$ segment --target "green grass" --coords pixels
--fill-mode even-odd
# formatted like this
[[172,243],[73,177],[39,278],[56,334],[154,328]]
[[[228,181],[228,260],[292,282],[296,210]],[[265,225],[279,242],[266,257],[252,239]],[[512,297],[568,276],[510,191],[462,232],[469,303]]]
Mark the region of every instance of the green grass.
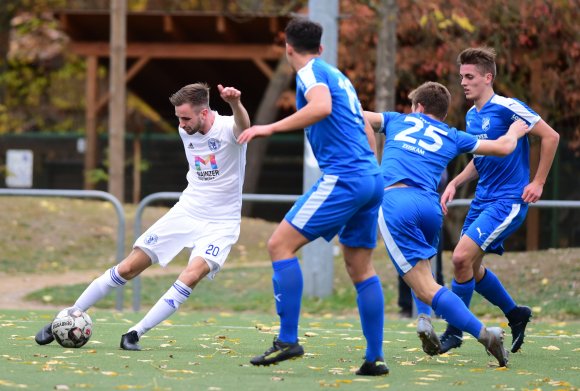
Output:
[[[115,263],[116,245],[116,218],[112,205],[100,201],[54,198],[0,197],[0,208],[3,222],[0,226],[0,270],[5,273],[4,283],[12,276],[34,273],[56,280],[54,286],[35,292],[28,296],[29,300],[60,306],[69,306],[87,285],[86,281],[77,285],[68,286],[72,281],[56,281],[61,273],[72,271],[96,277]],[[578,303],[578,283],[580,279],[580,247],[530,252],[506,252],[503,256],[491,255],[485,257],[485,265],[491,267],[517,302],[533,307],[535,318],[570,320],[580,320],[580,307]],[[228,311],[249,310],[261,312],[272,312],[271,270],[265,245],[276,224],[257,219],[242,220],[240,239],[232,249],[224,269],[213,282],[202,281],[184,307],[192,310],[221,308]],[[304,305],[307,312],[318,313],[329,312],[353,312],[355,292],[345,271],[341,258],[337,256],[334,267],[334,290],[332,296],[322,299],[305,299]],[[397,275],[380,240],[373,256],[374,265],[383,283],[387,313],[397,313]],[[142,282],[143,307],[151,306],[174,281],[178,273],[170,277],[151,277],[146,270]],[[498,309],[480,300],[478,295],[474,295],[472,309],[478,315],[500,316]],[[126,253],[133,242],[134,205],[124,205],[127,220]],[[149,226],[168,210],[163,207],[148,207],[143,216],[143,227]],[[445,281],[449,286],[452,268],[450,251],[443,254]],[[188,260],[185,250],[171,263],[185,267]],[[114,298],[99,303],[100,308],[114,308]],[[132,284],[127,285],[126,308],[130,307]]]
[[[226,268],[212,281],[205,279],[200,282],[189,299],[181,307],[187,310],[213,310],[217,308],[229,311],[247,311],[270,312],[274,311],[274,303],[272,299],[271,266],[241,266]],[[533,308],[534,316],[565,320],[570,319],[580,319],[580,308],[573,275],[575,266],[571,267],[572,274],[552,277],[547,271],[541,276],[550,276],[553,280],[542,283],[543,278],[534,283],[534,275],[519,281],[502,277],[515,275],[506,272],[501,274],[502,279],[516,300]],[[345,271],[341,260],[337,258],[335,262],[335,281],[333,294],[322,299],[305,297],[303,301],[303,307],[306,312],[317,314],[328,312],[343,313],[352,313],[355,309],[356,293]],[[62,307],[70,306],[88,285],[81,284],[53,286],[33,292],[27,296],[27,300],[48,303]],[[175,280],[176,276],[164,276],[148,277],[145,271],[141,283],[141,301],[144,308],[151,307]],[[397,283],[392,266],[384,260],[375,263],[382,281],[387,313],[397,313]],[[478,316],[501,316],[499,309],[481,298],[478,294],[474,294],[471,309]],[[115,295],[110,295],[96,304],[97,308],[110,309],[115,307]],[[128,283],[125,289],[125,308],[130,308],[133,296],[133,283]],[[501,270],[502,264],[497,256],[493,268]],[[528,267],[521,267],[521,273],[529,273]]]
[[[143,315],[138,313],[120,313],[101,310],[90,310],[94,323],[94,334],[90,342],[82,349],[64,349],[55,343],[45,346],[36,346],[33,336],[54,314],[44,311],[0,311],[0,336],[1,356],[0,387],[36,390],[69,389],[127,390],[132,389],[163,390],[315,390],[323,388],[337,388],[348,390],[395,389],[457,390],[490,389],[521,390],[575,390],[580,384],[580,322],[534,322],[530,324],[522,352],[511,356],[508,370],[498,369],[494,362],[473,339],[467,339],[462,347],[450,354],[432,358],[423,354],[411,322],[386,320],[384,346],[386,360],[391,370],[390,376],[378,378],[357,377],[353,374],[364,356],[364,343],[357,317],[332,315],[318,316],[304,316],[301,320],[301,340],[307,353],[304,358],[269,367],[253,367],[248,362],[251,357],[264,351],[270,344],[275,332],[275,316],[248,313],[198,312],[180,311],[167,322],[150,331],[141,340],[143,352],[124,352],[117,347],[121,334]],[[435,321],[435,327],[440,331],[444,326],[443,321]]]
[[[223,270],[214,281],[203,279],[196,287],[192,296],[180,307],[186,310],[213,310],[217,308],[229,311],[249,311],[270,312],[274,310],[274,301],[272,297],[271,266],[265,267],[243,267]],[[334,312],[352,312],[355,307],[356,299],[356,291],[349,281],[339,281],[336,285],[334,293],[325,299],[304,297],[303,306],[305,311],[313,313]],[[62,307],[70,306],[74,300],[86,288],[87,284],[57,286],[38,290],[28,295],[27,299],[32,301],[45,302]],[[175,280],[175,276],[142,277],[141,299],[143,308],[151,307],[172,284]],[[109,295],[96,304],[97,308],[108,309],[115,307],[115,295]],[[133,283],[128,283],[125,290],[125,308],[129,308],[133,295]],[[385,289],[386,299],[390,304],[392,312],[396,312],[396,300],[391,289]]]

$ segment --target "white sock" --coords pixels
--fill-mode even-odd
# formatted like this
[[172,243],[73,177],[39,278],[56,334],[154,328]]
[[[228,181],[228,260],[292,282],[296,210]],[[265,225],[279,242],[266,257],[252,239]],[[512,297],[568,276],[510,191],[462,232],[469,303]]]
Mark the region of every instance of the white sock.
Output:
[[113,289],[124,285],[127,281],[120,276],[117,271],[117,265],[108,270],[92,282],[79,297],[75,303],[74,306],[84,311],[87,310],[104,297]]
[[172,287],[164,294],[139,323],[128,330],[131,331],[137,331],[139,337],[172,315],[186,299],[190,296],[192,289],[182,282],[178,280],[176,280]]

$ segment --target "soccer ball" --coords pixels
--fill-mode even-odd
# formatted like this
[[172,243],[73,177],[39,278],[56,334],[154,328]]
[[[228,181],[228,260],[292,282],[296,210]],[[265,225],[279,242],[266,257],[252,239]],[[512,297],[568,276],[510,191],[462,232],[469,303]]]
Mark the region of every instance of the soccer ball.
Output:
[[92,321],[88,314],[75,307],[69,307],[59,312],[54,319],[51,327],[53,336],[60,345],[67,348],[80,348],[88,342],[92,334]]

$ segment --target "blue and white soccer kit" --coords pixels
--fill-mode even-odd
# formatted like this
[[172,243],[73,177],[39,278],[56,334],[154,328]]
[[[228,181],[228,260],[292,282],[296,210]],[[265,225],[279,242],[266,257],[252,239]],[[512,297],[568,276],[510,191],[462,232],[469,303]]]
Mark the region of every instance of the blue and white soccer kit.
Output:
[[[524,222],[529,206],[522,200],[523,189],[529,184],[530,178],[529,155],[529,142],[527,137],[522,137],[518,142],[516,149],[506,157],[474,155],[474,163],[479,176],[475,196],[463,225],[462,234],[466,234],[470,238],[484,251],[493,253],[502,254],[504,250],[502,242]],[[509,128],[514,121],[521,119],[527,123],[530,129],[541,119],[539,115],[522,102],[512,98],[508,98],[497,95],[493,96],[478,112],[474,105],[467,113],[466,118],[467,132],[482,140],[495,140],[507,133]]]
[[398,183],[404,184],[409,187],[397,187],[385,190],[379,216],[379,228],[389,254],[399,274],[404,275],[421,260],[428,259],[437,253],[442,217],[437,186],[442,174],[450,160],[462,153],[474,151],[480,143],[475,137],[460,131],[421,113],[403,114],[392,112],[384,112],[381,131],[386,137],[381,168],[385,188]]
[[[338,70],[318,58],[314,58],[296,73],[297,107],[300,111],[307,103],[306,96],[311,88],[321,86],[328,88],[332,101],[332,112],[327,117],[305,129],[306,134],[323,175],[307,193],[300,197],[285,217],[286,221],[311,241],[321,236],[329,242],[337,233],[341,243],[352,248],[374,248],[376,244],[378,210],[381,202],[383,185],[379,167],[364,130],[364,122],[361,106],[351,82]],[[298,259],[273,260],[274,273],[272,278],[277,310],[280,317],[279,341],[294,343],[298,341],[298,324],[303,285],[302,275]],[[381,284],[378,276],[374,275],[365,280],[355,283],[357,302],[363,333],[367,341],[365,360],[372,362],[383,358],[382,345],[383,341],[384,301]]]
[[376,244],[377,216],[383,188],[378,165],[374,154],[370,148],[364,128],[361,106],[351,82],[337,69],[318,58],[314,58],[304,67],[297,72],[296,80],[297,86],[296,98],[298,110],[307,104],[306,95],[311,88],[321,85],[328,87],[332,100],[332,113],[324,119],[305,129],[306,134],[323,175],[313,187],[297,201],[284,218],[310,241],[323,236],[328,242],[338,233],[340,242],[350,247],[374,248]]

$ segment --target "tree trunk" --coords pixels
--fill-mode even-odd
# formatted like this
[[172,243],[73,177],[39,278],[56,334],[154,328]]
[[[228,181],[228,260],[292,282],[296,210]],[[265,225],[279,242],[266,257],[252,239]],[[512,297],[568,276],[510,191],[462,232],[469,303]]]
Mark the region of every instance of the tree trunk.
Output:
[[[275,121],[277,117],[277,113],[276,102],[278,98],[289,86],[292,80],[293,72],[284,55],[280,60],[264,94],[257,111],[255,118],[254,124],[266,124]],[[268,145],[268,138],[256,138],[248,146],[246,168],[246,176],[244,186],[244,193],[256,193],[260,176],[262,166]],[[246,216],[251,215],[251,204],[245,204],[242,210],[242,214]]]
[[[375,112],[393,111],[395,107],[395,87],[396,76],[395,72],[396,52],[396,36],[398,7],[395,0],[380,1],[376,9],[378,18],[378,40],[376,52],[375,85]],[[383,134],[376,133],[377,149],[377,156],[380,162],[382,156],[383,146],[385,139]]]

